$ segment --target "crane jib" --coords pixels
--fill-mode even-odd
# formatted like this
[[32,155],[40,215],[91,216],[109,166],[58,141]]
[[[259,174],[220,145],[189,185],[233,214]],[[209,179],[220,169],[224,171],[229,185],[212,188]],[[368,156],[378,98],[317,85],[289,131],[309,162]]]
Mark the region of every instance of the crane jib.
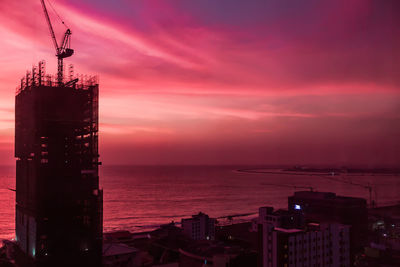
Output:
[[[72,56],[74,52],[74,50],[70,48],[70,37],[72,33],[69,28],[67,29],[64,35],[61,45],[58,45],[58,44],[54,31],[48,12],[45,4],[44,0],[41,0],[42,7],[45,15],[46,21],[47,21],[51,37],[56,51],[56,55],[58,59],[58,67],[57,78],[58,86],[62,86],[63,84],[63,59]],[[64,22],[61,23],[65,24]]]

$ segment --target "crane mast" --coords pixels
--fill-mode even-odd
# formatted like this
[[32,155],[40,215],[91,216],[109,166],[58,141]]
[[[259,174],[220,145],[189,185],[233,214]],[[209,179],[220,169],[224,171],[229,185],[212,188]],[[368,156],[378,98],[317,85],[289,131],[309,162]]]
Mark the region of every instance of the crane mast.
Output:
[[48,12],[45,4],[44,0],[41,0],[42,7],[44,12],[47,23],[48,23],[50,34],[52,38],[54,46],[56,51],[56,55],[58,60],[57,83],[59,87],[63,86],[64,85],[63,80],[63,59],[67,57],[73,56],[74,50],[70,48],[70,37],[72,33],[71,32],[69,28],[66,31],[63,38],[61,45],[59,46],[54,32]]

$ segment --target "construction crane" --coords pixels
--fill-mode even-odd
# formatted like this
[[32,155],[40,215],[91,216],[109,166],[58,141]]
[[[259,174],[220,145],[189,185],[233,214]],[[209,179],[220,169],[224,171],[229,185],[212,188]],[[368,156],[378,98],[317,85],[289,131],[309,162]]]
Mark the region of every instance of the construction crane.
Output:
[[[367,189],[369,193],[369,204],[371,208],[375,208],[377,204],[376,200],[377,196],[377,193],[375,189],[372,184],[363,184],[345,180],[334,177],[336,173],[332,172],[331,171],[330,175],[315,174],[289,174],[292,175],[297,175],[316,176],[336,182],[348,184],[355,186],[358,186]],[[313,192],[314,188],[310,186],[301,186],[282,184],[262,183],[262,185],[278,186],[283,187],[298,189],[308,189]],[[256,169],[242,169],[236,171],[241,172],[252,173],[263,174],[261,173],[277,174],[277,172],[271,171],[264,171]]]
[[[74,50],[70,48],[70,37],[72,33],[68,27],[65,33],[61,44],[59,46],[52,26],[52,25],[46,6],[44,0],[41,0],[41,2],[45,16],[46,19],[48,24],[51,36],[56,50],[56,54],[58,61],[57,83],[59,87],[63,86],[64,85],[63,80],[63,59],[72,56],[74,52]],[[63,21],[61,22],[65,25]]]
[[313,175],[336,182],[357,186],[367,189],[369,193],[369,206],[372,208],[376,207],[377,203],[376,204],[376,199],[377,193],[375,189],[371,183],[366,184],[358,183],[354,182],[350,180],[345,180],[333,177],[335,176],[335,173],[333,172],[332,171],[331,175],[326,175],[328,176],[316,174]]

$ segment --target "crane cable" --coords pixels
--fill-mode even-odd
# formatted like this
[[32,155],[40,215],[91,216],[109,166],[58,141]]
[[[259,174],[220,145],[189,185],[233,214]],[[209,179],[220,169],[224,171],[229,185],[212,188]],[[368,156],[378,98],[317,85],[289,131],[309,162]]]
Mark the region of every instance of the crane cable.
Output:
[[49,5],[53,11],[59,19],[64,26],[68,29],[69,28],[68,26],[61,17],[55,9],[50,1],[51,0],[46,0],[46,1]]

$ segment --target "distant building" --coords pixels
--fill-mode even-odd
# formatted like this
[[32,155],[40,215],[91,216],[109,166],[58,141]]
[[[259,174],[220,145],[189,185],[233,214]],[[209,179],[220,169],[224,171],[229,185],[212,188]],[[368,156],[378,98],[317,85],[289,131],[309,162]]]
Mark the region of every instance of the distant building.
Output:
[[[259,255],[260,259],[259,266],[268,267],[313,266],[350,266],[349,226],[338,224],[308,224],[304,229],[288,228],[284,228],[278,227],[285,221],[286,213],[281,218],[278,214],[273,215],[273,209],[269,208],[265,209],[261,207],[260,211],[259,238],[260,236],[259,248]],[[282,226],[290,226],[283,223]],[[273,218],[277,219],[274,222]]]
[[184,219],[182,219],[181,223],[184,234],[185,234],[194,240],[214,240],[215,238],[215,226],[216,220],[201,212],[199,214],[195,215],[192,216],[192,218]]
[[258,220],[260,223],[267,222],[272,225],[276,227],[283,228],[303,228],[305,224],[304,216],[303,213],[296,211],[298,210],[290,211],[281,209],[274,211],[274,207],[259,207],[259,216]]
[[304,215],[307,222],[334,222],[351,226],[350,235],[351,257],[353,262],[356,253],[363,251],[363,247],[367,244],[368,224],[368,216],[367,203],[365,199],[361,198],[338,196],[335,193],[325,192],[299,191],[301,192],[295,192],[294,195],[288,198],[288,211],[301,211]]
[[215,240],[222,241],[228,243],[236,244],[242,247],[257,250],[258,246],[258,237],[257,228],[253,231],[253,222],[241,222],[241,223],[222,225],[218,225],[216,228],[216,235]]

